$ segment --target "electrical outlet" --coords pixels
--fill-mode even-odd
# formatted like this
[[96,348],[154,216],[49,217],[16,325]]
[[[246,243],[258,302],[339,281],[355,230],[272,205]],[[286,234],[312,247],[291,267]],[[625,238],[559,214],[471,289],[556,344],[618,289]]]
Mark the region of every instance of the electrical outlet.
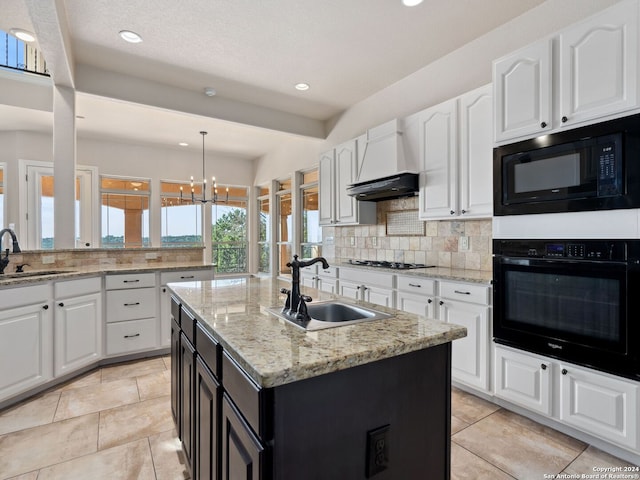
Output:
[[387,469],[389,464],[389,453],[388,434],[390,425],[386,425],[367,432],[367,447],[366,470],[366,478],[370,478],[375,475]]
[[469,237],[467,236],[461,236],[460,239],[460,250],[465,251],[469,250]]

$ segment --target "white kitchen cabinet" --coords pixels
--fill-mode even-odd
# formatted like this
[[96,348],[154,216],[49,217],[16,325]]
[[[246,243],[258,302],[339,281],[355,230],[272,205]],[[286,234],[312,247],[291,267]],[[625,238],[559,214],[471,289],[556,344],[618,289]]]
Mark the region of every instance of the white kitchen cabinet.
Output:
[[419,196],[419,218],[424,219],[452,217],[457,207],[457,195],[456,186],[458,171],[458,165],[457,118],[458,114],[457,99],[452,99],[425,110],[419,116],[420,140],[420,154],[421,164]]
[[198,281],[214,280],[214,269],[195,269],[193,270],[166,271],[160,272],[160,347],[169,347],[171,344],[171,296],[166,287],[167,283]]
[[621,2],[558,33],[495,61],[493,67],[493,77],[495,92],[495,141],[499,143],[516,139],[523,139],[591,122],[638,108],[639,104],[638,63],[638,0],[629,0]]
[[494,351],[495,355],[494,364],[494,392],[497,397],[504,399],[533,411],[546,415],[552,415],[552,403],[551,399],[552,385],[552,363],[545,358],[496,345]]
[[559,37],[560,71],[560,122],[567,127],[592,119],[632,109],[638,106],[638,1],[633,0],[620,3],[560,32]]
[[300,284],[305,287],[312,288],[317,288],[317,266],[316,264],[306,267],[300,269]]
[[495,396],[544,415],[571,427],[626,448],[637,450],[639,443],[638,418],[640,382],[589,369],[546,357],[500,345],[495,345]]
[[460,144],[459,195],[459,213],[462,218],[492,217],[493,208],[493,101],[491,84],[462,95],[459,99],[460,109],[460,126],[459,130]]
[[635,450],[638,448],[638,410],[640,406],[638,399],[640,384],[633,381],[559,362],[558,367],[560,382],[560,408],[559,417],[562,422],[598,437]]
[[397,287],[396,297],[397,301],[396,305],[399,310],[423,316],[427,318],[436,318],[435,302],[437,281],[417,276],[402,276],[398,275],[396,279]]
[[487,85],[461,96],[425,110],[419,117],[420,127],[420,155],[422,162],[420,178],[419,205],[419,219],[426,220],[460,218],[476,218],[491,217],[493,204],[492,154],[493,150],[492,134],[493,104],[491,86]]
[[372,202],[360,202],[347,194],[348,186],[356,182],[356,174],[359,152],[358,146],[363,140],[353,139],[338,146],[328,152],[321,154],[319,162],[319,221],[320,225],[327,225],[372,224],[376,223],[376,204]]
[[316,280],[317,281],[316,286],[317,289],[327,293],[337,294],[338,290],[338,276],[339,268],[330,266],[328,269],[319,268]]
[[50,297],[50,288],[48,284],[11,288],[0,290],[0,304],[4,306],[0,314],[0,401],[21,393],[45,383],[53,378],[53,333],[52,310],[49,305]]
[[393,308],[395,305],[395,299],[393,287],[394,283],[394,274],[383,272],[373,272],[367,269],[360,269],[340,267],[340,278],[338,282],[339,290],[339,295],[358,300],[362,300],[368,302]]
[[54,340],[54,376],[60,376],[96,362],[102,358],[103,331],[102,320],[102,282],[101,277],[96,277],[54,283],[54,323],[55,327]]
[[105,279],[106,290],[106,355],[113,355],[153,349],[159,345],[159,333],[157,313],[158,300],[155,273],[138,273],[140,274],[107,275]]
[[499,142],[515,138],[531,136],[539,134],[552,129],[552,39],[544,39],[494,62],[493,71],[495,142]]
[[489,298],[490,288],[485,286],[465,283],[442,281],[440,285],[439,318],[442,322],[457,324],[467,328],[467,336],[452,343],[452,379],[483,391],[489,391],[490,385],[490,315]]

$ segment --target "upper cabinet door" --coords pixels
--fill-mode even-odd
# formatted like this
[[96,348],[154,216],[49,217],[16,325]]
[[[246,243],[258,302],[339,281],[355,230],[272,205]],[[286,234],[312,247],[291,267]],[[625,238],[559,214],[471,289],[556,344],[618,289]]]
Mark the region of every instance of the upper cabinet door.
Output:
[[551,108],[552,92],[552,72],[551,68],[552,54],[552,41],[548,39],[534,44],[494,62],[493,69],[493,79],[495,103],[495,141],[499,142],[504,140],[541,133],[552,128]]
[[321,154],[319,161],[319,225],[325,225],[331,224],[334,220],[334,150]]
[[460,187],[460,215],[467,217],[491,217],[493,209],[493,180],[492,176],[493,152],[493,102],[491,84],[470,92],[460,97]]
[[420,128],[420,156],[421,160],[419,214],[420,218],[448,217],[456,214],[457,202],[457,99],[453,99],[423,111],[419,118]]
[[349,185],[355,183],[355,179],[357,164],[357,154],[356,139],[340,144],[335,149],[336,175],[336,191],[335,195],[336,205],[336,215],[338,223],[356,223],[358,220],[356,210],[356,204],[357,200],[347,194],[347,189]]
[[559,36],[560,68],[560,117],[562,126],[567,126],[590,119],[629,110],[637,106],[638,96],[637,70],[638,66],[638,4],[636,0],[629,2],[623,2],[579,24],[565,30]]

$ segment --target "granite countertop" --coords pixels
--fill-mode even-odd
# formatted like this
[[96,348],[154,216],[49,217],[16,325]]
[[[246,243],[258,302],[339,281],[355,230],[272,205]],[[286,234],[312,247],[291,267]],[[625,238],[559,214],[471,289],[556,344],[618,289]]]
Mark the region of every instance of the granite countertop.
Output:
[[373,309],[393,314],[394,318],[308,332],[268,313],[266,308],[283,305],[284,295],[279,293],[280,288],[290,286],[288,282],[265,278],[236,279],[174,283],[167,286],[181,299],[183,304],[257,384],[263,387],[273,387],[439,345],[466,336],[466,328],[376,305],[358,302],[312,289],[301,287],[302,292],[312,297],[315,302],[339,298],[344,303],[361,304]]
[[492,280],[492,271],[479,270],[459,269],[439,267],[403,269],[398,269],[360,265],[354,265],[344,261],[339,261],[334,263],[329,262],[332,266],[355,269],[366,269],[374,271],[379,271],[406,276],[415,276],[433,278],[441,280],[463,281],[467,282],[490,285]]
[[158,262],[154,264],[100,265],[66,267],[54,268],[47,270],[26,270],[23,274],[9,273],[0,275],[0,288],[8,286],[33,284],[51,280],[68,280],[101,274],[114,274],[139,273],[159,271],[192,270],[204,270],[214,268],[212,264],[206,265],[199,263]]

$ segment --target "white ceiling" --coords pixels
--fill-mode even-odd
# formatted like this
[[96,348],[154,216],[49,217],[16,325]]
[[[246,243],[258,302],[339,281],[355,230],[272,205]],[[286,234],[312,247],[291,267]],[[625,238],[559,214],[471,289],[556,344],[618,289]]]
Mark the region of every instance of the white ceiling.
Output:
[[[33,31],[51,31],[51,22],[70,42],[70,51],[65,54],[71,64],[89,66],[166,85],[186,91],[202,93],[205,87],[215,87],[218,97],[316,121],[324,122],[364,99],[539,4],[545,0],[426,0],[418,7],[406,8],[397,0],[121,0],[98,1],[76,0],[2,0],[1,30],[17,27]],[[214,149],[247,158],[256,158],[273,148],[289,134],[222,121],[213,115],[201,116],[138,105],[80,93],[78,85],[77,113],[86,117],[77,124],[79,136],[119,138],[124,140],[176,145],[179,138],[189,135],[194,142],[201,129],[220,132]],[[18,124],[23,130],[49,128],[38,113],[29,129],[28,112],[5,106],[0,109],[0,129],[16,130]],[[125,43],[117,34],[122,29],[134,30],[145,40],[137,45]],[[297,92],[292,86],[299,82],[308,82],[312,88],[305,92]],[[61,50],[55,41],[41,46],[44,51]],[[210,100],[202,94],[202,103]]]

